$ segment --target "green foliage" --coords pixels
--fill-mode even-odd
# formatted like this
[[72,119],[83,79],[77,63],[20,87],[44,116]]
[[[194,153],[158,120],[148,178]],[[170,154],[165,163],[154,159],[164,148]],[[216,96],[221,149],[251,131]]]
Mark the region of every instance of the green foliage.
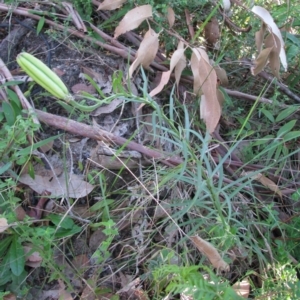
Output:
[[[155,295],[153,299],[160,299],[164,297],[168,294],[175,296],[181,294],[192,297],[194,299],[243,299],[237,295],[226,281],[222,280],[206,267],[201,265],[201,271],[199,266],[180,266],[172,263],[172,259],[174,258],[174,252],[163,251],[161,257],[156,263],[151,262],[151,273],[153,277]],[[204,277],[203,273],[206,273]]]
[[82,18],[87,21],[90,21],[92,16],[93,10],[92,0],[73,0],[73,3],[76,9],[79,13]]

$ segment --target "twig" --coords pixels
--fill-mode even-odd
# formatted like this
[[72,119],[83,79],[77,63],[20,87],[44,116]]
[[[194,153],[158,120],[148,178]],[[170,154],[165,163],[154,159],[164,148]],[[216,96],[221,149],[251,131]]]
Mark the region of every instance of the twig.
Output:
[[144,146],[137,143],[115,135],[99,128],[96,128],[82,123],[59,116],[48,113],[38,110],[36,110],[37,118],[42,122],[54,127],[76,134],[98,140],[101,140],[105,142],[110,143],[116,144],[121,146],[125,146],[130,149],[137,151],[149,157],[159,160],[166,165],[171,166],[176,166],[184,162],[180,157],[175,156],[171,156],[171,154],[163,153],[156,150],[150,149]]
[[[271,100],[266,98],[253,95],[248,94],[233,90],[227,89],[226,88],[224,89],[228,95],[235,97],[247,99],[255,101],[257,100],[262,103],[270,104],[274,104],[275,103]],[[283,104],[276,103],[276,105],[282,108],[286,108],[290,106],[287,106],[289,105]]]

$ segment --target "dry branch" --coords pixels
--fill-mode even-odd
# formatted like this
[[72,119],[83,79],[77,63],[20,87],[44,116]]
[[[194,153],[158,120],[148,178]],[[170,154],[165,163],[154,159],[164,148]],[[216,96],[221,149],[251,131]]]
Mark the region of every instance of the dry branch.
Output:
[[69,132],[75,134],[94,139],[104,141],[108,143],[126,147],[129,149],[137,151],[149,157],[160,161],[166,165],[171,166],[176,166],[184,162],[180,157],[173,156],[170,154],[160,152],[156,150],[150,149],[144,146],[137,143],[115,135],[100,128],[93,127],[67,118],[55,115],[38,110],[36,110],[37,117],[40,121],[49,125]]

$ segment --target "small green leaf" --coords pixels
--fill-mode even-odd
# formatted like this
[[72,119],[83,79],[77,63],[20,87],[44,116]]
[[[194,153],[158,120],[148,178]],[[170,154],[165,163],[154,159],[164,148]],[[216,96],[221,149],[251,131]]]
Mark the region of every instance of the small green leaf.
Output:
[[292,130],[295,125],[295,124],[297,120],[291,120],[280,128],[277,134],[277,138],[281,137]]
[[264,108],[263,108],[260,110],[262,114],[266,117],[267,117],[273,124],[275,120],[273,114],[268,110]]
[[100,201],[94,204],[90,209],[92,211],[97,211],[108,206],[114,202],[114,200],[110,199],[107,199]]
[[39,34],[43,27],[45,23],[45,17],[44,16],[41,18],[40,19],[37,26],[37,36]]
[[34,150],[35,150],[40,147],[47,144],[51,141],[56,139],[62,135],[60,134],[55,136],[54,136],[41,141],[36,143],[35,144],[25,148],[17,152],[19,156],[24,156],[29,154]]
[[1,87],[8,86],[12,86],[20,84],[24,83],[22,82],[24,81],[20,81],[12,80],[13,81],[9,81],[0,85]]
[[2,174],[10,168],[12,164],[12,162],[7,162],[7,163],[0,167],[0,176]]
[[28,168],[28,173],[32,179],[35,179],[35,174],[33,166],[31,161],[30,160],[27,164]]
[[0,256],[1,258],[5,256],[4,255],[5,253],[12,241],[13,236],[9,236],[1,240],[0,247]]
[[12,273],[16,276],[18,276],[23,272],[25,264],[25,256],[23,248],[20,242],[16,236],[15,236],[12,241],[9,251],[9,262]]
[[4,113],[6,121],[10,126],[14,125],[16,118],[14,111],[12,107],[9,103],[5,102],[3,102],[2,105],[2,109]]
[[300,131],[292,131],[288,132],[287,134],[285,134],[283,139],[285,143],[286,142],[300,137]]
[[61,226],[59,227],[66,229],[70,229],[74,227],[74,221],[69,217],[68,216],[64,217],[59,215],[54,214],[50,214],[46,217],[50,219],[52,223],[53,223],[57,226]]
[[275,122],[279,122],[285,119],[298,110],[298,107],[294,106],[290,106],[292,107],[289,107],[280,112],[276,118]]

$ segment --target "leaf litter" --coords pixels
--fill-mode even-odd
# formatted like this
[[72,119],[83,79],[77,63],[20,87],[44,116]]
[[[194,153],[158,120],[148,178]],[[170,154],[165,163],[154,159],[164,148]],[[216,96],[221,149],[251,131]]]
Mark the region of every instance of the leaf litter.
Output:
[[[190,195],[171,182],[173,188],[164,193],[168,196],[160,198],[158,194],[159,201],[155,202],[155,210],[160,209],[160,213],[152,216],[153,204],[153,195],[162,193],[151,188],[157,184],[153,179],[142,181],[142,188],[135,191],[138,197],[129,199],[122,199],[123,204],[118,202],[116,211],[112,210],[113,214],[122,212],[124,222],[118,228],[123,230],[122,239],[118,241],[113,257],[121,262],[124,254],[125,259],[136,254],[136,269],[139,273],[139,266],[144,251],[154,258],[158,254],[152,252],[144,246],[150,241],[148,233],[152,228],[153,224],[159,226],[160,234],[154,237],[155,242],[162,242],[162,237],[170,248],[175,245],[180,229],[176,223],[159,225],[159,221],[163,218],[168,218],[174,211],[174,206],[183,209],[178,203],[173,203],[171,199],[189,199]],[[209,61],[207,53],[203,48],[192,48],[191,67],[194,78],[194,92],[200,99],[200,114],[205,123],[208,133],[213,134],[220,120],[221,110],[220,102],[224,101],[224,91],[218,88],[218,84],[227,85],[229,81],[225,70]],[[44,168],[41,176],[37,171],[34,177],[23,173],[19,180],[41,195],[46,191],[50,192],[52,197],[69,197],[77,199],[89,196],[97,186],[88,183],[82,175],[74,174],[69,170],[57,169],[53,172]],[[259,15],[264,21],[261,31],[257,35],[257,46],[259,54],[252,71],[255,75],[264,69],[268,60],[273,74],[279,74],[278,62],[284,64],[282,52],[283,44],[275,33],[276,29],[267,14],[256,8],[254,12]],[[129,69],[129,77],[133,77],[134,73],[140,65],[146,69],[152,66],[158,51],[159,35],[150,28],[141,41],[135,58]],[[170,69],[162,72],[163,76],[156,88],[149,92],[152,97],[158,95],[166,85],[170,85],[171,74],[174,70],[176,84],[179,92],[182,71],[187,65],[187,60],[185,55],[186,49],[183,43],[179,42],[178,47],[170,57]],[[225,262],[214,245],[197,236],[192,236],[191,239],[201,255],[207,258],[206,264],[210,264],[219,271],[229,272],[229,264]],[[148,298],[145,286],[142,286],[138,276],[127,277],[126,281],[118,272],[113,276],[109,273],[108,278],[113,277],[112,283],[123,282],[112,292],[107,292],[108,297],[114,297],[117,289],[120,295],[133,293],[143,299]],[[115,38],[138,27],[145,20],[152,17],[152,10],[146,5],[127,13],[115,31]],[[153,133],[155,129],[151,112],[140,109],[147,118],[139,118],[149,125],[143,143],[157,146],[161,152],[166,151],[167,147],[159,138],[166,130],[158,127],[157,137]],[[64,262],[64,252],[56,262],[61,265],[67,270],[64,275],[72,281],[74,269],[84,269],[91,262],[87,254],[73,255],[73,267]],[[116,99],[106,106],[102,106],[92,113],[94,118],[101,122],[104,114],[117,115],[122,100]],[[131,153],[128,157],[118,149],[113,149],[111,157],[108,153],[100,153],[107,156],[109,161],[124,159],[115,169],[119,170],[128,168],[131,173],[134,167],[127,162],[135,154]],[[95,265],[96,275],[90,276],[91,282],[84,286],[80,282],[74,283],[74,290],[78,289],[82,292],[88,290],[93,286],[93,292],[96,288],[101,289],[97,282],[101,276],[106,276],[98,270],[103,268]],[[50,297],[60,297],[66,299],[73,299],[63,281],[58,279],[59,287],[46,295]],[[253,178],[282,198],[280,187],[263,175],[259,175]],[[99,247],[106,242],[102,227],[90,235],[90,251],[97,251],[97,245],[91,245],[91,241],[96,239]],[[238,295],[248,298],[250,285],[248,280],[236,283],[233,287]],[[104,1],[99,5],[98,10],[112,10],[121,6],[126,1]],[[110,165],[100,168],[101,172],[111,173],[114,177],[126,181]],[[94,197],[105,211],[111,200],[100,197]],[[174,11],[169,7],[167,17],[170,27],[174,26],[175,16]],[[27,257],[29,262],[40,264],[40,257],[36,251]],[[89,210],[88,216],[98,218],[89,208],[89,203],[84,203],[84,210]],[[112,125],[107,127],[108,131],[114,129],[117,118],[110,116]],[[272,33],[265,38],[265,23],[272,29]],[[101,186],[108,194],[112,193],[109,184]],[[75,159],[82,160],[83,150],[79,149]],[[117,145],[109,138],[106,142],[113,148]],[[133,215],[127,213],[130,208],[139,213]],[[200,213],[192,208],[187,215]],[[47,151],[54,151],[58,148],[56,144]],[[99,84],[104,83],[100,76],[93,74],[99,79]],[[138,161],[142,162],[143,157],[133,157]],[[128,194],[133,193],[134,189],[128,187]],[[80,144],[80,139],[74,138],[75,143]],[[228,2],[223,1],[224,8],[228,6]],[[93,145],[90,149],[96,150],[98,146]],[[157,167],[156,162],[150,160],[151,164]],[[128,133],[119,131],[121,136]],[[185,293],[181,293],[181,297],[187,297]],[[268,48],[262,50],[263,44]],[[129,127],[134,125],[128,121]],[[171,140],[168,135],[165,140]],[[126,115],[127,120],[132,116]],[[172,148],[169,153],[177,149]],[[213,38],[207,35],[208,40]],[[114,58],[109,62],[113,64]],[[28,252],[32,250],[29,245]],[[144,169],[143,174],[148,174]],[[81,274],[82,278],[88,278]],[[77,88],[76,85],[69,85]],[[116,267],[111,263],[112,268]]]

